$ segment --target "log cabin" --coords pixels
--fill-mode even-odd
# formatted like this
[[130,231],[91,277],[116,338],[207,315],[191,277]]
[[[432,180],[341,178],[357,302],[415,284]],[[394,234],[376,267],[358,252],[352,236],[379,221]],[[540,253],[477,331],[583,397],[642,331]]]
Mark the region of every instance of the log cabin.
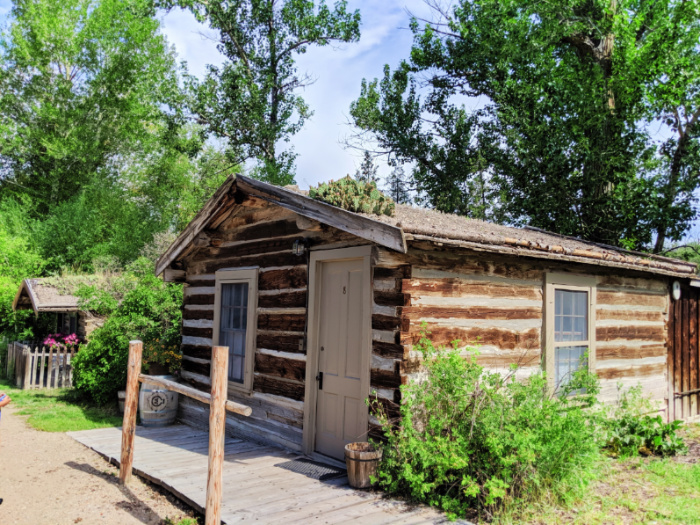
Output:
[[[82,340],[87,339],[92,332],[104,323],[104,318],[79,309],[79,298],[59,288],[45,279],[36,278],[32,279],[24,279],[20,285],[12,305],[14,311],[21,310],[32,310],[38,318],[41,315],[51,316],[51,320],[46,325],[50,330],[62,334],[75,334]],[[49,334],[36,334],[42,337]]]
[[[553,388],[563,383],[578,366],[587,366],[600,377],[602,401],[615,402],[619,383],[628,388],[638,384],[663,412],[675,394],[669,378],[671,288],[680,281],[689,284],[697,268],[693,263],[618,249],[529,228],[519,229],[398,204],[394,217],[355,214],[310,198],[295,188],[279,188],[242,176],[230,177],[156,263],[156,273],[169,281],[185,283],[182,337],[182,379],[202,391],[210,388],[211,345],[229,346],[228,397],[253,408],[248,419],[228,414],[227,433],[280,445],[313,457],[342,459],[344,444],[378,434],[378,427],[364,400],[373,393],[391,415],[397,412],[401,399],[400,387],[420,372],[421,362],[413,349],[424,321],[436,344],[479,345],[478,361],[488,370],[505,371],[516,362],[521,378],[544,368]],[[179,416],[185,424],[207,425],[208,408],[194,400],[182,399]]]

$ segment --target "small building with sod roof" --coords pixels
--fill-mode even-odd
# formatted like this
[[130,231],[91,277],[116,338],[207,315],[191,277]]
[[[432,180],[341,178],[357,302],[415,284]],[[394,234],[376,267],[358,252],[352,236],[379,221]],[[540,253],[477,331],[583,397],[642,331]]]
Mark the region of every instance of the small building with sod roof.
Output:
[[[545,369],[553,390],[563,386],[579,366],[588,366],[601,379],[601,401],[615,402],[619,383],[625,388],[640,385],[667,418],[689,418],[698,414],[698,383],[697,296],[693,284],[696,264],[615,248],[528,228],[514,228],[398,204],[393,217],[354,213],[316,200],[295,189],[275,187],[243,176],[229,178],[158,261],[155,270],[167,280],[186,283],[182,332],[183,380],[206,392],[210,387],[210,359],[212,345],[229,346],[228,397],[254,409],[247,419],[228,413],[228,431],[309,454],[342,459],[344,445],[377,433],[376,422],[364,400],[374,393],[391,416],[397,412],[401,399],[400,387],[421,373],[421,360],[413,348],[425,323],[434,344],[479,346],[478,362],[490,370],[507,372],[512,364],[518,364],[518,378]],[[208,407],[190,399],[182,399],[179,418],[188,424],[207,426]],[[682,330],[695,333],[695,344],[683,343]],[[695,310],[681,301],[694,298]]]
[[[13,302],[13,310],[32,310],[36,316],[43,315],[52,317],[45,325],[50,333],[54,331],[60,334],[75,334],[81,339],[87,338],[92,331],[103,323],[104,319],[96,316],[79,308],[78,298],[55,284],[53,279],[32,278],[23,280]],[[48,334],[37,334],[37,336],[43,336]]]

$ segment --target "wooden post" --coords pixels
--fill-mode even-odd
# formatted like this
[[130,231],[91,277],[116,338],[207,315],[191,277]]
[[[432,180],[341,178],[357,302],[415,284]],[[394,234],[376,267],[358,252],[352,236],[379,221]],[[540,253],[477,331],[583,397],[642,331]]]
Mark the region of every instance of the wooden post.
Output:
[[127,485],[131,481],[134,451],[134,441],[136,426],[136,419],[138,402],[139,384],[138,378],[141,371],[143,345],[141,341],[130,341],[128,363],[126,393],[124,416],[123,421],[121,451],[120,474],[120,483]]
[[22,387],[22,389],[30,389],[32,385],[34,367],[31,365],[33,364],[31,348],[28,346],[23,347],[23,353],[25,362],[24,369],[24,377]]
[[47,388],[53,388],[52,383],[53,374],[53,370],[54,362],[53,364],[54,354],[54,350],[55,350],[53,345],[51,345],[49,352],[47,372]]
[[221,521],[224,445],[225,441],[225,429],[228,371],[228,347],[216,346],[212,348],[211,375],[211,397],[209,427],[209,447],[205,518],[205,525],[220,525]]

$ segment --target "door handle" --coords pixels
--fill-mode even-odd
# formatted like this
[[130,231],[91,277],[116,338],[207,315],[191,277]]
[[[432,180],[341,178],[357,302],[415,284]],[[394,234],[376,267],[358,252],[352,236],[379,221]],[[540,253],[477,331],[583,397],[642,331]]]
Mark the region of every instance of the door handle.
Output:
[[318,385],[319,390],[322,390],[323,388],[323,372],[319,372],[316,377],[316,379],[319,383],[319,387]]

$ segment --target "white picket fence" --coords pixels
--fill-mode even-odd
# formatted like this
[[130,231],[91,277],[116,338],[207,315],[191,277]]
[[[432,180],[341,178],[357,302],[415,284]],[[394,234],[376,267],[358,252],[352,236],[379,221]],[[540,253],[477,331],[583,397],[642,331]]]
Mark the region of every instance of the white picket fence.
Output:
[[77,350],[74,345],[70,347],[62,346],[34,346],[18,342],[8,344],[6,378],[14,378],[16,386],[23,389],[67,388],[72,386],[72,367],[71,362]]

